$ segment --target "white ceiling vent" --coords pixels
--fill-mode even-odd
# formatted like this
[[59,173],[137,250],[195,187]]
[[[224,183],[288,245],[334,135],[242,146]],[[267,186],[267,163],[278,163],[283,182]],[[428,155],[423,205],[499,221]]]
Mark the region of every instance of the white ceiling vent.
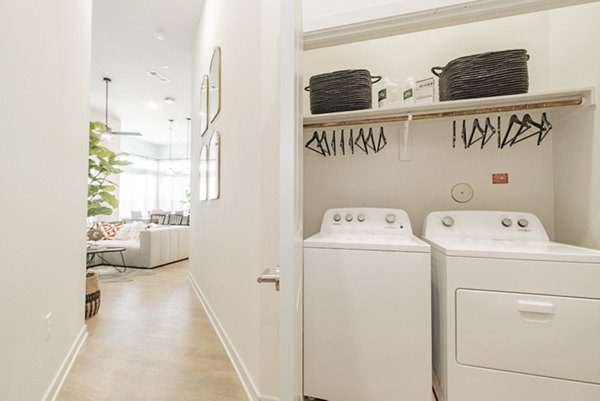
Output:
[[170,79],[169,79],[157,71],[155,70],[149,70],[151,71],[147,71],[147,74],[152,77],[156,79],[160,82],[162,83],[166,83],[170,82]]

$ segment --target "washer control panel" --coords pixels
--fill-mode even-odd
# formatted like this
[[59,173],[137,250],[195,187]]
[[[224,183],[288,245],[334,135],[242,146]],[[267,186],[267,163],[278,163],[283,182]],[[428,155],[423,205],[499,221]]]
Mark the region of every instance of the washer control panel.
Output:
[[341,208],[339,209],[330,209],[325,212],[321,228],[321,232],[329,233],[334,232],[360,232],[378,234],[384,233],[389,234],[399,233],[412,235],[412,230],[409,218],[405,210],[397,209],[369,208]]
[[495,211],[443,211],[430,213],[426,218],[423,231],[425,237],[484,239],[535,241],[549,241],[549,238],[539,218],[531,213]]

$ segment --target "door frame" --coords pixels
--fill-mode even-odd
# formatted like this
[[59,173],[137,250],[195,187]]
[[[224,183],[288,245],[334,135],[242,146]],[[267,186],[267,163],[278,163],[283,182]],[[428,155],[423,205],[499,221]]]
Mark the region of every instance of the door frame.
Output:
[[279,252],[281,291],[280,296],[280,366],[279,401],[299,401],[303,399],[302,378],[302,299],[303,192],[302,127],[302,80],[301,69],[302,35],[301,0],[291,0],[282,3],[280,11],[280,70],[279,87],[280,109],[280,224],[280,237]]

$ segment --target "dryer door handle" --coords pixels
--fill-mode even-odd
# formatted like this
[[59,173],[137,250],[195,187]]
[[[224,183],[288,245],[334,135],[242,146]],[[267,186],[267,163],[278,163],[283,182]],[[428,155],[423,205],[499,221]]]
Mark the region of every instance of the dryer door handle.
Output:
[[540,302],[536,301],[520,300],[518,303],[518,310],[521,312],[530,313],[545,314],[550,315],[554,314],[554,305],[549,302]]

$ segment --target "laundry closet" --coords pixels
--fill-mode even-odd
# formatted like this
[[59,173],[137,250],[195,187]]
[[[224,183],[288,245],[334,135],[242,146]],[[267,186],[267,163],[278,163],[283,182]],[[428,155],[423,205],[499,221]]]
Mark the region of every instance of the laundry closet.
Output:
[[[529,401],[596,400],[600,395],[600,349],[596,346],[600,323],[600,114],[596,105],[596,89],[600,81],[600,2],[493,18],[494,11],[472,23],[435,25],[435,11],[419,23],[437,28],[418,31],[416,22],[395,36],[379,34],[377,39],[357,33],[354,40],[336,40],[336,29],[309,36],[302,57],[304,95],[303,142],[304,320],[304,395],[310,400],[430,400],[433,385],[438,401]],[[444,71],[457,81],[470,71],[450,70],[462,57],[507,51],[487,60],[504,65],[519,59],[520,65],[507,66],[513,75],[505,78],[516,90],[487,96],[458,96],[457,92],[499,90],[491,81],[476,87],[444,81]],[[358,92],[363,79],[372,85],[370,107],[356,106],[370,97]],[[333,81],[340,85],[325,96],[317,91]]]
[[[304,144],[317,132],[320,136],[325,132],[330,144],[335,131],[338,145],[342,128],[347,142],[351,128],[355,139],[362,127],[365,137],[371,128],[376,142],[382,128],[388,144],[377,153],[346,149],[343,155],[339,147],[325,156],[304,148],[304,238],[318,232],[324,212],[333,207],[378,207],[401,208],[408,212],[415,234],[420,235],[423,222],[429,212],[437,210],[514,210],[535,213],[553,240],[600,249],[600,148],[598,144],[600,132],[595,96],[600,74],[600,28],[597,23],[600,7],[593,3],[434,29],[304,51],[302,60],[304,85],[308,87],[310,76],[346,69],[366,69],[374,76],[384,76],[401,86],[409,76],[419,80],[434,77],[431,67],[442,66],[459,57],[499,50],[526,49],[528,56],[529,89],[527,95],[520,95],[497,102],[493,98],[452,106],[452,102],[439,102],[438,77],[435,78],[435,104],[426,106],[399,106],[397,116],[454,111],[456,116],[411,121],[407,130],[405,121],[387,123],[378,121],[377,94],[383,83],[373,83],[373,109],[360,111],[360,120],[375,121],[365,124],[344,121],[345,116],[356,112],[311,115],[309,93],[304,94]],[[488,117],[496,127],[499,118],[501,136],[507,131],[512,113],[521,118],[528,113],[535,120],[540,120],[544,112],[553,127],[540,144],[536,137],[499,149],[493,140],[481,149],[480,142],[465,149],[460,138],[463,122],[469,136],[476,118],[482,125]],[[458,184],[466,184],[473,192],[470,200],[458,202],[453,199],[451,191]],[[476,109],[489,110],[504,105],[504,112],[489,111],[460,116],[460,112]],[[511,111],[510,106],[538,104],[535,108]],[[562,101],[580,99],[582,104],[561,106]],[[393,108],[386,108],[384,117],[394,117]],[[550,102],[554,104],[547,108],[539,105]]]

